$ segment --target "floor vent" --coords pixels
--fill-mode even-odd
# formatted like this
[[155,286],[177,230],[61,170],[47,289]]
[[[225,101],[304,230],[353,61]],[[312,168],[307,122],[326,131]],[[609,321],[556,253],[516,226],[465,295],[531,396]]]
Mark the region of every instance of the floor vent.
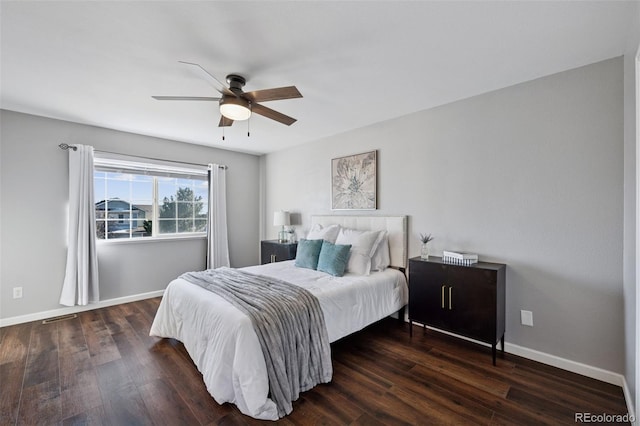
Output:
[[77,318],[77,314],[67,314],[69,315],[64,315],[47,319],[43,320],[41,324],[48,324],[61,321]]

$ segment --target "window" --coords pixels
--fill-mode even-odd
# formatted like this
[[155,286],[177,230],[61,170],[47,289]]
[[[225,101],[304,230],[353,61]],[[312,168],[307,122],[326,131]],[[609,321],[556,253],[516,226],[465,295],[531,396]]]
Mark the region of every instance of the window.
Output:
[[169,178],[158,178],[158,229],[160,234],[166,234],[192,232],[205,232],[207,223],[207,204],[208,188],[207,181],[200,181],[191,179]]
[[94,166],[94,190],[97,238],[105,240],[117,239],[147,238],[173,236],[200,235],[206,232],[208,207],[208,186],[206,170],[188,169],[165,165],[143,163],[111,159],[96,158]]

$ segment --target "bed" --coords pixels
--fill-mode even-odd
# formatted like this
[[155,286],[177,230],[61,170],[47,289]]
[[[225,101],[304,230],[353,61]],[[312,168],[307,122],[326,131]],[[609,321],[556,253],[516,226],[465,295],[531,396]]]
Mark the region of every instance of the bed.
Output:
[[[235,404],[242,413],[257,419],[276,420],[282,416],[269,394],[269,376],[260,343],[249,317],[220,296],[178,277],[168,285],[151,328],[149,335],[166,338],[173,338],[182,342],[200,372],[208,391],[219,404],[227,402]],[[353,216],[317,215],[311,217],[311,229],[318,229],[338,225],[345,229],[386,231],[389,250],[389,267],[381,271],[373,271],[368,275],[360,275],[348,272],[343,277],[337,277],[315,270],[297,267],[293,260],[243,268],[239,271],[275,278],[308,289],[317,299],[325,319],[328,341],[334,342],[404,308],[408,300],[408,291],[404,270],[407,260],[406,216]]]

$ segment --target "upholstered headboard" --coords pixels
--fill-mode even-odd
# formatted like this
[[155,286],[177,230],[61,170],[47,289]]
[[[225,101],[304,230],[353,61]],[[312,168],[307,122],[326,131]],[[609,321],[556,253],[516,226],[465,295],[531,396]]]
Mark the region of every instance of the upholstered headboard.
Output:
[[346,228],[361,230],[385,230],[388,232],[391,266],[398,268],[407,268],[407,216],[376,216],[368,215],[364,216],[350,215],[311,215],[311,226],[318,224],[325,226],[334,224],[338,224]]

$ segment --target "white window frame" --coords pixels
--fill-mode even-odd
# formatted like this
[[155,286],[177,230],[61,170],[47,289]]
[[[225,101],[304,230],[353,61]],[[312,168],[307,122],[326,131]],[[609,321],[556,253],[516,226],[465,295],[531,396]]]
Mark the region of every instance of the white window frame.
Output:
[[[144,237],[114,238],[96,239],[99,244],[124,244],[154,242],[166,240],[201,239],[206,239],[206,231],[200,232],[188,232],[159,234],[158,177],[174,177],[188,179],[194,179],[207,181],[208,166],[189,165],[185,166],[184,164],[152,159],[133,158],[128,156],[108,153],[100,156],[97,152],[94,161],[94,172],[99,171],[115,173],[127,173],[148,175],[153,177],[152,212],[152,236]],[[176,212],[178,207],[176,204]]]

